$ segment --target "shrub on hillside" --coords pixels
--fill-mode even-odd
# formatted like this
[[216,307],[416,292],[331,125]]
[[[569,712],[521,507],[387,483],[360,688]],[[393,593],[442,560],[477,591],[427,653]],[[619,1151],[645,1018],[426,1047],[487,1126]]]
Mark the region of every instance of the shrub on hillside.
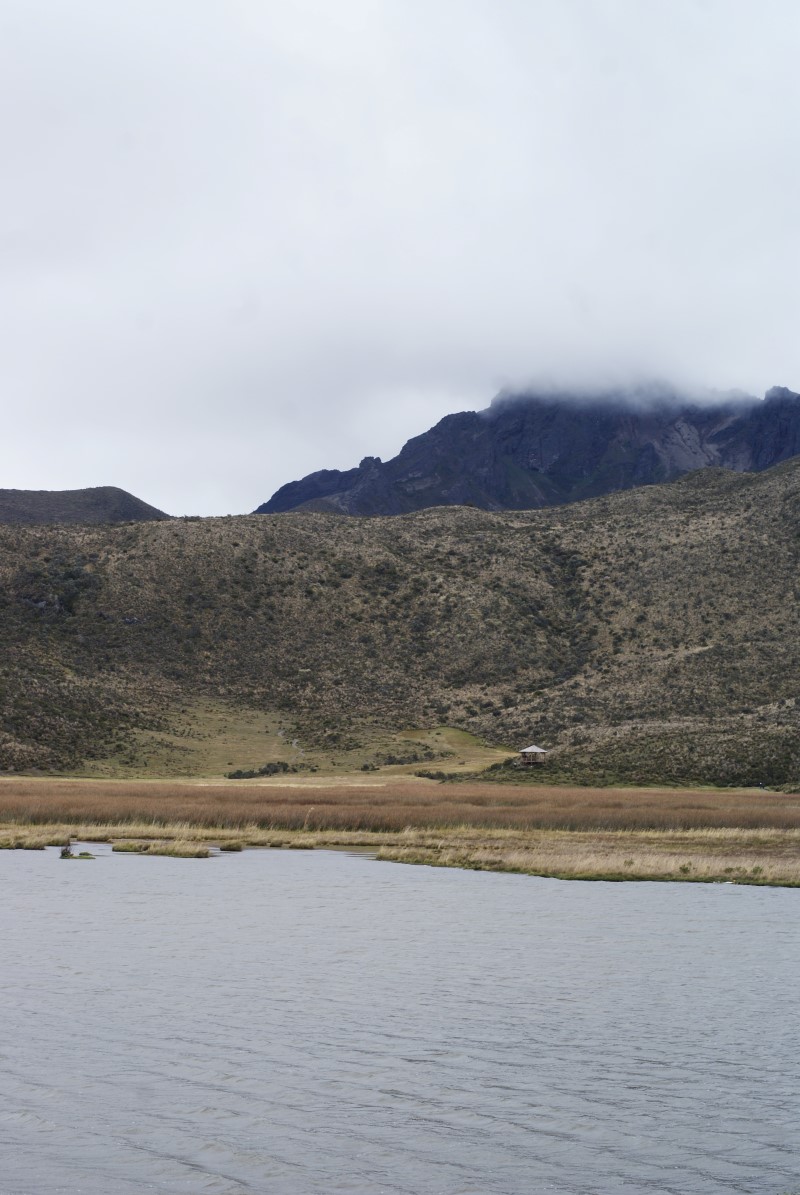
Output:
[[293,773],[297,772],[297,768],[284,761],[275,761],[268,763],[257,769],[238,769],[226,774],[226,778],[235,780],[242,779],[250,779],[263,776],[268,776],[286,773]]

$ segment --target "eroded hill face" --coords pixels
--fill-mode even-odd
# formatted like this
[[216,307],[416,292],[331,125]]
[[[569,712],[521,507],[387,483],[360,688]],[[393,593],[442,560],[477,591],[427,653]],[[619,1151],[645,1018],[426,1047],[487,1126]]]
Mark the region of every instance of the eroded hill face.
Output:
[[147,740],[174,744],[174,772],[181,770],[181,736],[212,733],[196,710],[212,708],[264,723],[264,755],[285,758],[284,742],[325,758],[379,758],[388,733],[411,730],[414,743],[431,744],[428,732],[447,725],[514,749],[535,742],[550,749],[546,774],[557,779],[788,784],[800,781],[798,574],[800,551],[800,461],[792,461],[759,476],[710,470],[662,487],[649,487],[555,510],[491,514],[477,509],[434,509],[403,517],[356,520],[314,513],[145,523],[120,527],[0,528],[0,623],[4,645],[0,758],[3,768],[74,769],[109,757],[140,771],[163,770],[163,756],[135,747]]
[[710,466],[757,472],[800,453],[800,396],[783,388],[774,388],[763,401],[741,397],[693,403],[666,392],[647,391],[599,397],[523,395],[497,400],[488,410],[447,416],[437,426],[409,441],[395,459],[385,462],[370,456],[350,471],[325,470],[284,486],[256,513],[272,513],[299,509],[331,511],[353,515],[399,514],[441,505],[473,505],[486,510],[536,509],[671,480],[687,472]]
[[0,523],[41,525],[60,524],[100,524],[167,519],[169,516],[118,487],[94,487],[79,490],[47,491],[0,489]]

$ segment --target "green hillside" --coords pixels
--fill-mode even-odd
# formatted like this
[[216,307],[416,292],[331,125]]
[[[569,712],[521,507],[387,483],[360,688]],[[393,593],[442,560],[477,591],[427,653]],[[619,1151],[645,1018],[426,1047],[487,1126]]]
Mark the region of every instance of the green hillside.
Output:
[[[280,758],[305,767],[419,767],[449,770],[502,758],[503,751],[536,742],[551,750],[542,779],[795,785],[800,781],[798,570],[800,551],[800,459],[757,475],[705,470],[667,486],[647,487],[571,506],[532,512],[489,513],[472,508],[439,508],[399,517],[364,519],[309,513],[144,522],[117,526],[0,526],[0,625],[5,649],[0,670],[0,765],[6,770],[77,771],[92,774],[210,774]],[[502,751],[479,750],[471,736],[437,747],[436,729],[465,732]]]

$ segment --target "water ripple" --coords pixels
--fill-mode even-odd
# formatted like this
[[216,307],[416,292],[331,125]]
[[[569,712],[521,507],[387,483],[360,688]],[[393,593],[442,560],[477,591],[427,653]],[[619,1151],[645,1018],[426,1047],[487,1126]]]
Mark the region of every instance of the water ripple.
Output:
[[541,1191],[571,1195],[721,1195],[773,1195],[799,1188],[800,1060],[796,1049],[799,892],[714,886],[584,884],[396,866],[341,852],[246,852],[231,860],[205,862],[116,856],[97,847],[99,859],[84,867],[65,866],[54,851],[0,853],[2,972],[0,987],[0,1195],[187,1195],[313,1195],[337,1191],[355,1195],[508,1195]]

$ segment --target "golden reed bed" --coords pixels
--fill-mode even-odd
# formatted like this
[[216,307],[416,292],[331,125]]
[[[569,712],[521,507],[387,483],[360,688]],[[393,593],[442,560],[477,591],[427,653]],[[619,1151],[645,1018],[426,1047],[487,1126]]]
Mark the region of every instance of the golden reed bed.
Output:
[[118,824],[129,821],[166,823],[183,822],[197,826],[232,828],[252,825],[274,829],[399,831],[407,828],[467,826],[498,829],[561,829],[565,830],[739,828],[800,829],[800,795],[751,790],[705,790],[638,788],[592,788],[474,783],[397,782],[344,785],[218,784],[30,779],[0,779],[0,821],[40,824],[59,822]]
[[409,783],[302,786],[6,779],[0,781],[0,846],[36,847],[69,839],[216,846],[360,846],[375,850],[379,858],[408,862],[585,879],[650,879],[800,885],[800,796],[743,790],[595,789],[569,787]]

